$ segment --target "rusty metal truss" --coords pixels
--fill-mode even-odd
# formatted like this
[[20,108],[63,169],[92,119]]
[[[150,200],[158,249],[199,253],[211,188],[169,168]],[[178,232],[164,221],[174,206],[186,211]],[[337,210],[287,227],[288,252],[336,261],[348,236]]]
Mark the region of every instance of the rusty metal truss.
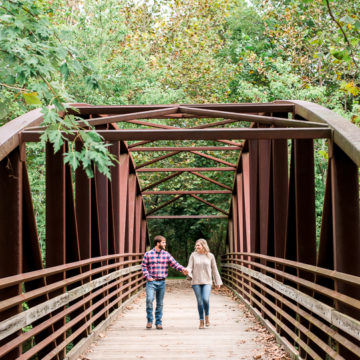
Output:
[[[358,359],[360,355],[360,228],[359,197],[360,129],[331,111],[316,104],[300,101],[279,101],[265,104],[213,104],[98,106],[74,103],[67,111],[79,117],[79,124],[86,132],[90,123],[109,145],[110,151],[118,161],[111,169],[112,181],[95,170],[95,178],[89,179],[81,168],[73,172],[63,160],[66,144],[55,154],[48,143],[45,150],[46,190],[45,259],[41,254],[31,190],[27,172],[26,143],[38,141],[44,130],[40,109],[34,110],[4,125],[0,132],[0,359],[63,358],[70,343],[80,348],[86,338],[118,311],[127,300],[145,285],[138,266],[149,242],[147,222],[165,219],[228,221],[227,252],[223,258],[223,277],[226,283],[262,320],[294,356],[317,359]],[[314,142],[324,140],[328,150],[328,164],[322,215],[315,212]],[[198,202],[206,212],[199,214],[172,214],[170,208],[185,199]],[[321,233],[316,235],[316,217],[321,217]],[[227,174],[229,182],[220,180],[219,174]],[[198,189],[191,185],[194,178],[201,185]]]

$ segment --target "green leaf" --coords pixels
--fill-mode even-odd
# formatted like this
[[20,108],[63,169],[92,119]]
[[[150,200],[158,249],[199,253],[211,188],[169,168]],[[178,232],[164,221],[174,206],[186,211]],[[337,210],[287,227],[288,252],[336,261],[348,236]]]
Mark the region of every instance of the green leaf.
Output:
[[23,92],[22,94],[26,103],[29,105],[40,105],[42,104],[40,98],[39,100],[38,94],[37,92],[25,93]]
[[60,71],[63,76],[65,81],[67,80],[70,73],[68,66],[66,62],[64,62],[60,67]]

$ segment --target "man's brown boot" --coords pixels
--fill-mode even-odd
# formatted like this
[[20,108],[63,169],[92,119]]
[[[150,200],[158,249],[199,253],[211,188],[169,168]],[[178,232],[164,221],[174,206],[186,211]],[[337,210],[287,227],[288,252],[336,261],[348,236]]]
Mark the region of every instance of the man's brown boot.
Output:
[[147,323],[146,325],[146,329],[148,329],[148,330],[152,328],[152,323]]
[[205,324],[208,328],[210,325],[209,316],[205,316]]
[[199,330],[200,329],[204,329],[204,320],[200,320]]

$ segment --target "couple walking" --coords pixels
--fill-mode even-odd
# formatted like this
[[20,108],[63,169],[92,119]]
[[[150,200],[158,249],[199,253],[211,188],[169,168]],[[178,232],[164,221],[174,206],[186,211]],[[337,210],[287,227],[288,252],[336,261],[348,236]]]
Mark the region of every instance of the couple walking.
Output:
[[[166,240],[164,236],[159,235],[154,238],[154,248],[145,253],[142,263],[142,271],[147,281],[146,286],[146,303],[147,323],[146,328],[151,330],[153,321],[153,301],[156,296],[155,324],[157,329],[162,330],[162,324],[163,300],[165,292],[165,280],[168,274],[168,268],[169,266],[188,276],[191,280],[191,284],[196,297],[200,321],[199,329],[204,329],[204,325],[210,326],[209,315],[209,300],[213,279],[217,289],[221,287],[222,283],[217,267],[214,255],[210,251],[206,240],[202,239],[198,239],[195,244],[195,250],[190,256],[188,265],[186,268],[181,265],[165,250],[166,246]],[[205,314],[205,323],[204,320],[204,312]]]

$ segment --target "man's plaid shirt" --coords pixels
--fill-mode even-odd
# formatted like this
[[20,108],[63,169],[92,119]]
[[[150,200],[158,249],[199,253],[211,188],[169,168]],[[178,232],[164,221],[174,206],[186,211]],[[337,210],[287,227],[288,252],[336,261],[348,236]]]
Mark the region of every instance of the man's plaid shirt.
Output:
[[142,263],[142,270],[144,275],[146,279],[152,278],[156,280],[162,280],[166,278],[168,274],[168,267],[170,266],[179,271],[181,271],[185,268],[178,263],[167,251],[163,250],[157,252],[154,247],[153,249],[145,253]]

